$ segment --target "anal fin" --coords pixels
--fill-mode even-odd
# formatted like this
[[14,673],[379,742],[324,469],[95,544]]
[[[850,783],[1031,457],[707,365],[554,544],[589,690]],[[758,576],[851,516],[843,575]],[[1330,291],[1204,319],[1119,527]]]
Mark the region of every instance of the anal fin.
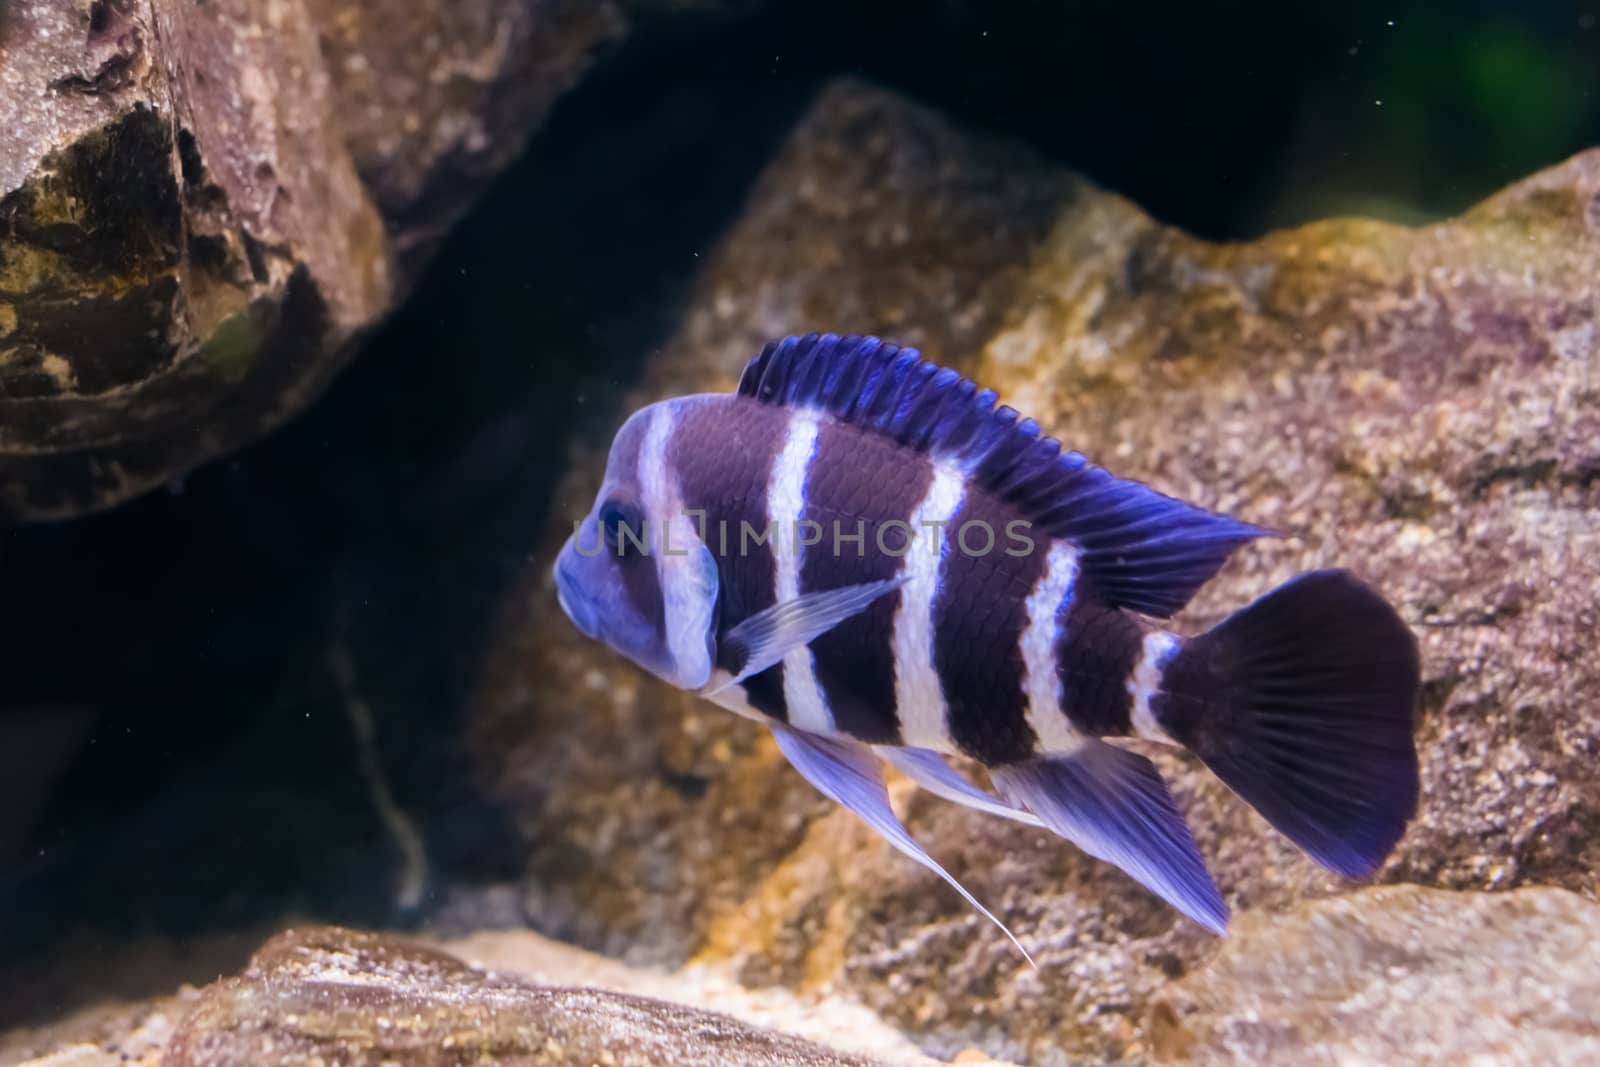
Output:
[[1204,864],[1192,836],[1155,765],[1143,756],[1099,741],[1091,741],[1071,755],[992,769],[991,775],[1001,795],[1033,812],[1051,829],[1092,856],[1117,866],[1190,918],[1218,934],[1225,933],[1229,913]]
[[1030,955],[1008,928],[920,846],[910,835],[893,811],[878,763],[871,750],[860,744],[832,739],[775,726],[773,731],[781,751],[794,768],[825,796],[853,812],[900,852],[932,871],[958,892],[967,903],[1001,930],[1032,967],[1037,966]]

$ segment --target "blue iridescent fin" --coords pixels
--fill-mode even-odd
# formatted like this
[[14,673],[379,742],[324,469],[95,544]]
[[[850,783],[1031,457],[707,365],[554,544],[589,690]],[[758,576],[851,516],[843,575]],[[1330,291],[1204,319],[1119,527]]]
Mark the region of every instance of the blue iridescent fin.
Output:
[[893,812],[877,761],[869,749],[862,745],[776,727],[773,731],[780,748],[788,760],[813,786],[830,799],[853,812],[898,850],[935,873],[961,895],[967,903],[1000,929],[1029,963],[1036,967],[1032,958],[1008,928],[916,843]]
[[728,653],[727,661],[740,664],[737,674],[705,695],[711,695],[730,685],[736,684],[775,665],[789,652],[807,645],[836,626],[864,610],[879,598],[904,584],[905,576],[805,594],[752,615],[731,628],[721,641]]
[[1045,825],[1033,814],[1011,805],[972,784],[969,780],[948,765],[940,754],[926,749],[884,745],[874,747],[882,759],[932,794],[975,810],[1041,828]]
[[1099,741],[1091,741],[1073,755],[990,769],[999,793],[1037,814],[1048,827],[1093,856],[1117,866],[1198,923],[1219,934],[1226,932],[1229,911],[1212,881],[1190,832],[1153,763],[1144,757]]
[[1010,503],[1043,534],[1068,540],[1081,550],[1080,568],[1100,598],[1109,604],[1163,619],[1175,613],[1216,573],[1234,549],[1265,531],[1166,496],[1142,484],[1114,477],[1040,432],[1038,424],[997,403],[997,394],[921,359],[920,353],[869,337],[812,334],[771,343],[745,367],[738,393],[767,403],[824,410],[849,423],[891,437],[903,445],[962,465],[978,483]]
[[1419,803],[1419,769],[1413,734],[1420,673],[1417,641],[1384,599],[1349,572],[1327,569],[1298,576],[1184,645],[1166,669],[1151,708],[1163,730],[1196,753],[1218,777],[1321,865],[1350,878],[1372,875],[1400,840]]

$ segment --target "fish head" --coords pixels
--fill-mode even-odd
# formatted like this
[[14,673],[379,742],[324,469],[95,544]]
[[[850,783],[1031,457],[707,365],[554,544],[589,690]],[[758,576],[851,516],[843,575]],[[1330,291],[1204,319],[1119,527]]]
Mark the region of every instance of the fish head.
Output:
[[577,522],[557,558],[553,571],[559,602],[565,614],[585,636],[600,641],[644,669],[675,686],[695,691],[709,682],[715,657],[715,627],[720,581],[715,561],[700,536],[702,525],[683,509],[665,446],[674,420],[670,402],[648,406],[629,419],[613,442],[603,483],[589,511]]

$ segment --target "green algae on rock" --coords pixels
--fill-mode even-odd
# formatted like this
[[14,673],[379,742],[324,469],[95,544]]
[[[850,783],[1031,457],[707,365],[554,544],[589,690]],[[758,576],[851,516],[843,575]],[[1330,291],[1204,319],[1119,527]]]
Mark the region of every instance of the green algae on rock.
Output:
[[[1423,643],[1422,812],[1379,879],[1474,890],[1549,883],[1591,893],[1600,823],[1600,722],[1587,712],[1600,670],[1590,651],[1600,555],[1600,420],[1594,383],[1600,267],[1600,153],[1587,153],[1516,185],[1460,219],[1419,230],[1341,219],[1238,244],[1212,245],[1156,223],[1126,201],[1006,146],[966,136],[897,97],[847,82],[827,91],[770,167],[698,282],[678,332],[592,440],[579,441],[520,610],[490,661],[470,731],[485,783],[507,805],[529,845],[525,912],[541,927],[637,959],[731,959],[749,982],[847,990],[940,1054],[970,1046],[1032,1064],[1149,1057],[1148,1007],[1173,978],[1199,969],[1220,947],[1119,874],[1026,827],[1002,826],[925,796],[905,794],[913,832],[1021,935],[1042,966],[1032,973],[957,898],[810,791],[750,726],[643,677],[566,626],[545,579],[549,559],[594,491],[610,430],[643,401],[696,389],[726,389],[765,339],[813,329],[883,333],[974,377],[1113,472],[1285,533],[1239,554],[1180,621],[1197,630],[1303,569],[1350,565],[1396,603]],[[1349,889],[1319,872],[1205,772],[1178,756],[1158,756],[1226,896],[1245,915]]]

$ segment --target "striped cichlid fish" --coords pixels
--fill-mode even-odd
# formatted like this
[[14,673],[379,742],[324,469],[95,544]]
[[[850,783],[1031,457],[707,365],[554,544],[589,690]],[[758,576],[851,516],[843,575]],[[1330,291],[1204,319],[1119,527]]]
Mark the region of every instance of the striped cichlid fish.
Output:
[[[937,873],[985,916],[1006,928],[911,838],[890,807],[880,764],[888,763],[934,794],[994,815],[1046,828],[1123,870],[1198,923],[1221,934],[1229,913],[1155,764],[1114,741],[1130,737],[1186,749],[1318,863],[1345,876],[1368,876],[1397,843],[1418,802],[1418,768],[1411,727],[1420,675],[1416,642],[1391,606],[1346,570],[1303,573],[1195,638],[1162,628],[1239,546],[1267,531],[1168,497],[1092,465],[969,381],[879,338],[808,335],[770,344],[745,369],[736,393],[682,397],[643,407],[616,434],[601,490],[554,565],[561,606],[574,624],[660,678],[767,726],[794,767],[825,795],[855,812],[899,850]],[[958,754],[983,765],[994,791],[979,787],[945,761]]]

